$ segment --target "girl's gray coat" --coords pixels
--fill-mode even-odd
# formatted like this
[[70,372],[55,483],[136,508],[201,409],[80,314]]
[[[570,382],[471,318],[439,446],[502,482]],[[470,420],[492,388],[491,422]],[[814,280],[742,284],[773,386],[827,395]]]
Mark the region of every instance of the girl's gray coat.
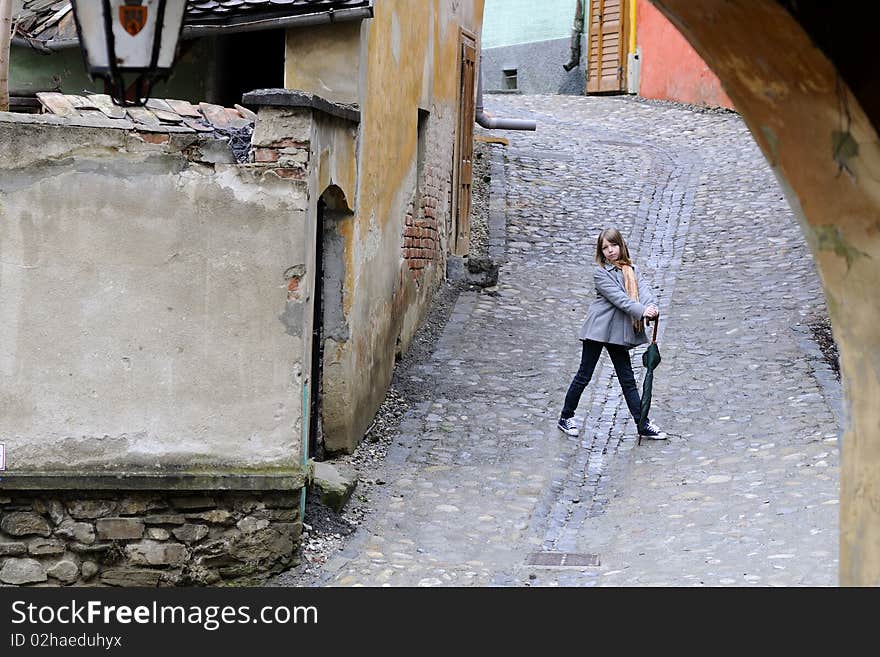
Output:
[[596,266],[593,273],[597,296],[596,300],[589,307],[587,317],[580,331],[580,338],[619,345],[629,348],[649,342],[644,330],[636,333],[633,328],[632,321],[643,317],[647,305],[658,305],[649,286],[643,279],[637,267],[633,265],[638,285],[640,301],[636,302],[628,296],[625,290],[623,273],[618,267],[607,263],[603,266]]

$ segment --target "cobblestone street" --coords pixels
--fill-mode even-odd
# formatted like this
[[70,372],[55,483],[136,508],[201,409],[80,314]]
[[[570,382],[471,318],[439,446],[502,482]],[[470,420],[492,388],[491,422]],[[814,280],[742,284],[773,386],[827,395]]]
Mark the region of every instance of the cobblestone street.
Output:
[[[500,95],[485,97],[486,107],[494,116],[537,120],[537,132],[493,132],[510,140],[509,147],[492,146],[494,157],[505,159],[503,186],[507,241],[497,289],[461,292],[431,359],[409,374],[424,390],[422,399],[405,417],[381,467],[382,486],[371,489],[373,510],[312,584],[326,586],[834,586],[838,579],[839,436],[844,423],[841,385],[810,329],[826,317],[822,290],[807,244],[772,172],[737,114],[623,97],[532,96]],[[656,370],[651,418],[670,434],[669,441],[638,441],[608,355],[604,354],[576,412],[582,435],[576,439],[559,432],[555,423],[580,356],[579,328],[594,294],[591,271],[597,233],[618,226],[660,300],[660,367]],[[642,374],[640,347],[631,354],[638,382]]]

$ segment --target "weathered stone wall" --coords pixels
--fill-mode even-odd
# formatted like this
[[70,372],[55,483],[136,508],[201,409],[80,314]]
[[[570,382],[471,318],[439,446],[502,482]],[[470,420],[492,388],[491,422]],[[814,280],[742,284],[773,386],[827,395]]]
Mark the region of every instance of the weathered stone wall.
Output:
[[138,586],[212,585],[230,581],[249,581],[291,566],[302,529],[299,507],[300,492],[236,492],[207,490],[191,492],[56,492],[0,491],[0,585],[83,585]]
[[213,584],[275,572],[290,565],[302,526],[299,508],[304,481],[302,396],[311,320],[309,286],[297,287],[309,261],[314,235],[308,232],[311,114],[307,111],[291,123],[258,122],[250,163],[238,163],[225,140],[178,128],[120,129],[104,120],[0,114],[0,150],[14,155],[0,162],[0,436],[7,449],[7,469],[0,481],[0,585],[138,585]]

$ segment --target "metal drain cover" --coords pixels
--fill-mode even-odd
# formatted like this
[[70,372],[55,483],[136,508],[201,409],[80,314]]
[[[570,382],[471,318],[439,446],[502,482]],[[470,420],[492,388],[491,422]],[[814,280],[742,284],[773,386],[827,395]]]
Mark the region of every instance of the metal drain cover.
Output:
[[553,552],[536,552],[529,555],[525,565],[552,567],[595,567],[600,565],[599,554],[579,553]]

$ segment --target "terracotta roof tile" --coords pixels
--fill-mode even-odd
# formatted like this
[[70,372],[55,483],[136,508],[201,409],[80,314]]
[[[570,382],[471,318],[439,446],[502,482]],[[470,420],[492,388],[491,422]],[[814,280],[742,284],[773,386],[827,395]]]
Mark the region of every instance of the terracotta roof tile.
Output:
[[[351,9],[372,9],[373,0],[190,0],[184,22],[185,28],[204,26],[233,31],[237,25],[262,20],[312,14],[328,13]],[[78,39],[69,0],[25,0],[22,10],[14,20],[16,35],[41,42],[57,41],[64,42]],[[264,29],[271,29],[274,25],[268,24]]]
[[109,119],[122,120],[128,125],[141,129],[159,130],[209,132],[247,127],[253,124],[256,115],[245,108],[227,108],[202,102],[197,107],[186,101],[171,99],[149,99],[145,107],[121,107],[113,104],[109,96],[103,94],[69,95],[53,92],[40,92],[36,94],[44,113],[72,119],[94,117],[99,114]]

